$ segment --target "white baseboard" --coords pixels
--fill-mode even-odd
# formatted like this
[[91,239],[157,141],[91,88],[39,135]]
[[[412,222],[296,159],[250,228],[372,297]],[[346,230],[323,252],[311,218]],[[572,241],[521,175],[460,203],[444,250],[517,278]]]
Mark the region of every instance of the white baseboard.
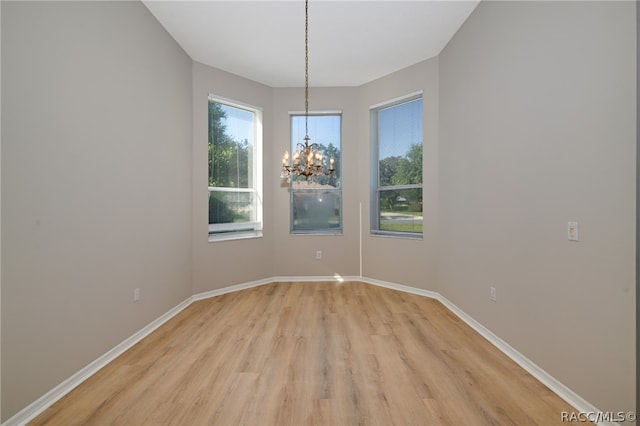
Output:
[[362,281],[362,277],[356,276],[343,276],[336,274],[332,276],[277,276],[271,278],[272,282],[314,282],[333,281],[337,282],[356,281]]
[[[278,282],[360,281],[369,284],[435,299],[439,301],[452,312],[487,340],[579,412],[599,412],[599,410],[534,363],[437,292],[369,278],[356,276],[343,276],[336,275],[332,276],[285,276],[273,277],[230,286],[210,291],[195,294],[143,328],[60,384],[29,405],[2,424],[2,426],[21,426],[26,424],[91,376],[191,304],[192,302],[246,289]],[[614,425],[617,423],[599,423],[599,425]]]
[[[439,293],[427,290],[366,278],[361,278],[361,281],[371,284],[436,299],[468,325],[534,377],[546,386],[557,395],[570,405],[575,408],[577,412],[592,413],[596,413],[601,411],[563,384],[481,324],[463,311]],[[618,423],[606,422],[600,422],[599,426],[618,425]]]
[[311,282],[334,281],[350,281],[361,280],[361,277],[344,277],[336,275],[334,276],[316,276],[312,277],[306,276],[280,276],[243,283],[205,292],[198,293],[191,297],[193,301],[201,300],[217,296],[242,290],[277,282]]
[[83,382],[144,338],[191,304],[193,298],[189,298],[173,308],[92,362],[26,407],[3,423],[2,426],[20,426],[25,425],[36,417]]
[[274,282],[270,279],[264,279],[230,286],[214,290],[198,293],[192,296],[192,301],[196,301],[218,296],[247,289],[264,285]]
[[[537,379],[579,412],[599,412],[599,410],[563,384],[496,335],[456,306],[447,299],[441,295],[438,299],[442,303],[452,312],[487,340],[495,346],[525,370]],[[614,423],[598,423],[602,425],[608,425]]]
[[363,277],[359,279],[360,281],[377,286],[391,289],[401,291],[407,293],[418,295],[434,299],[440,299],[440,294],[436,292],[432,291],[398,284],[380,280]]

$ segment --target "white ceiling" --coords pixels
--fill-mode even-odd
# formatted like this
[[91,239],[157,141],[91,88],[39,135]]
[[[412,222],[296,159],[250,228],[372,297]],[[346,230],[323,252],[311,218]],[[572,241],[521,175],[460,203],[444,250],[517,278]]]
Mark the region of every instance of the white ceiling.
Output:
[[[477,5],[480,0],[414,0],[410,1],[332,0],[309,0],[309,86],[357,86],[432,57],[437,56]],[[143,0],[144,4],[189,55],[194,60],[273,87],[304,87],[304,0],[272,1],[221,0],[201,1],[177,0],[173,1]]]

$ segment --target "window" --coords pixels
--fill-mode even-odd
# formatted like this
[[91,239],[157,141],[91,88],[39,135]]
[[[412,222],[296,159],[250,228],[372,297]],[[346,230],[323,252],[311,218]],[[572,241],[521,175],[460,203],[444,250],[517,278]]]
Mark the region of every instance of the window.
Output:
[[373,162],[372,168],[373,174],[371,204],[371,233],[378,234],[413,237],[421,237],[423,230],[423,212],[422,185],[423,181],[422,164],[423,142],[423,110],[421,93],[412,95],[371,108],[371,127]]
[[[325,114],[308,116],[308,131],[311,138],[310,143],[318,143],[318,149],[323,155],[323,163],[327,171],[330,158],[334,158],[334,165],[335,171],[332,175],[320,177],[314,182],[306,181],[302,176],[292,180],[290,188],[291,200],[291,234],[340,234],[342,230],[342,216],[341,211],[342,199],[340,166],[341,162],[341,116],[338,112]],[[305,115],[291,115],[291,130],[292,144],[291,151],[295,152],[298,143],[302,143],[305,136]]]
[[262,231],[261,132],[261,113],[259,109],[215,98],[210,95],[208,103],[208,140],[209,240],[217,240],[261,236]]

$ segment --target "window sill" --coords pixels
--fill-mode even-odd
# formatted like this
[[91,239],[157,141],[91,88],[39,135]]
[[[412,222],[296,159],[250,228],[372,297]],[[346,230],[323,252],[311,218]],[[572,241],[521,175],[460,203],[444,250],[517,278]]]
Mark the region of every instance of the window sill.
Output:
[[208,240],[209,243],[225,241],[238,240],[245,239],[262,238],[263,234],[261,230],[260,231],[256,231],[240,233],[229,233],[213,234],[209,235]]
[[409,233],[405,233],[385,231],[377,231],[371,230],[369,235],[374,237],[391,238],[396,238],[412,240],[423,240],[423,234]]
[[294,230],[290,230],[290,235],[295,236],[341,236],[344,234],[340,228],[335,230]]

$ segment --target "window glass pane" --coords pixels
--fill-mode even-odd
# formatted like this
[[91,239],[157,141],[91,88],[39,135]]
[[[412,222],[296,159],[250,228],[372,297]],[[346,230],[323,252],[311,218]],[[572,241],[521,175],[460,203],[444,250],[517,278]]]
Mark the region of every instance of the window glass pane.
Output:
[[299,190],[292,192],[292,231],[325,230],[340,230],[340,224],[341,191],[337,190]]
[[406,100],[390,102],[387,106],[372,109],[371,118],[374,131],[372,135],[372,150],[377,155],[373,161],[372,167],[376,173],[371,183],[371,233],[384,233],[419,237],[423,231],[423,205],[422,194],[423,172],[423,108],[422,97],[407,97]]
[[223,191],[210,190],[209,195],[209,224],[228,223],[249,222],[254,220],[255,200],[255,196],[254,192],[245,192]]
[[254,143],[254,112],[210,101],[209,106],[209,187],[224,187],[247,188],[252,187],[252,154]]
[[379,228],[381,231],[422,233],[423,229],[422,198],[422,188],[411,188],[409,189],[380,190],[378,194]]
[[422,121],[422,99],[420,98],[378,110],[378,129],[378,179],[380,187],[396,185],[422,184],[422,140],[423,136]]
[[[310,115],[307,120],[310,143],[316,143],[318,151],[322,154],[324,170],[329,171],[330,158],[334,159],[334,171],[331,175],[314,177],[313,181],[308,181],[303,177],[292,179],[290,188],[291,194],[291,233],[340,233],[342,229],[341,218],[341,116],[337,114],[326,114],[324,115]],[[305,132],[305,115],[293,115],[291,121],[292,153],[301,148],[297,145],[304,142]]]
[[[330,185],[334,187],[340,187],[341,181],[340,165],[341,165],[341,115],[310,115],[308,118],[308,131],[310,138],[310,143],[316,143],[318,146],[318,151],[323,154],[323,165],[326,171],[329,169],[329,164],[330,158],[334,158],[334,165],[335,171],[331,177],[319,177],[318,183]],[[291,153],[295,152],[299,143],[303,144],[305,135],[305,117],[295,115],[291,117],[291,130],[292,140]],[[307,183],[304,179],[296,181]]]
[[261,218],[260,194],[261,186],[258,179],[260,167],[259,154],[259,132],[257,131],[259,111],[227,104],[225,100],[220,102],[210,97],[208,107],[208,176],[209,198],[208,208],[209,224],[209,236],[237,232],[258,231],[262,229]]

